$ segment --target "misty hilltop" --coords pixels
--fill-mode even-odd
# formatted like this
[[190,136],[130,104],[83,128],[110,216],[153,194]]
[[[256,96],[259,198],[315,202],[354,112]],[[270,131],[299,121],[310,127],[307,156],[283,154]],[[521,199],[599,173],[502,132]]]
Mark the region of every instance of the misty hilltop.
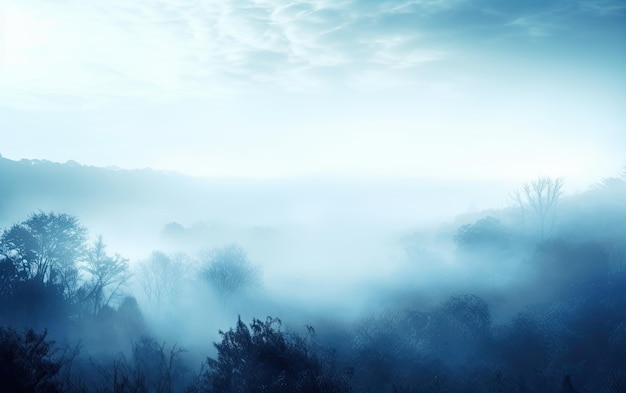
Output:
[[227,221],[253,226],[291,224],[314,225],[321,222],[349,220],[387,225],[400,225],[437,219],[500,204],[508,185],[496,182],[464,182],[417,178],[314,176],[309,177],[256,179],[252,178],[197,178],[174,172],[149,169],[126,170],[113,167],[104,168],[81,165],[73,161],[60,163],[43,160],[11,160],[0,156],[0,179],[3,185],[0,207],[0,221],[5,223],[17,220],[35,209],[61,211],[79,215],[89,220],[149,212],[153,220],[161,220],[163,225],[171,221],[180,220],[189,223],[200,220]]
[[80,1],[0,0],[0,392],[59,393],[567,393],[571,392],[626,393],[626,53],[626,0],[535,1],[455,0],[306,1],[254,0]]
[[[21,185],[6,189],[5,213],[42,206],[3,228],[0,237],[0,378],[4,386],[41,385],[41,392],[146,391],[215,393],[242,392],[361,392],[382,391],[473,392],[478,393],[523,392],[590,391],[618,391],[626,378],[618,367],[626,361],[625,306],[626,296],[626,252],[623,235],[626,228],[626,173],[601,180],[585,192],[567,196],[563,191],[565,179],[539,176],[508,193],[509,206],[463,214],[427,227],[388,196],[403,188],[377,181],[367,185],[326,180],[307,184],[297,182],[196,179],[173,173],[145,170],[132,171],[28,160],[2,160],[3,183]],[[320,214],[373,195],[388,195],[379,205],[375,213],[393,216],[387,220],[347,214],[331,217]],[[312,210],[307,220],[287,214],[304,201],[328,210]],[[262,217],[273,217],[273,225],[262,226]],[[405,213],[407,225],[393,219]],[[266,215],[246,216],[255,209]],[[223,220],[206,219],[212,212]],[[325,186],[324,192],[309,193]]]
[[[58,163],[45,160],[32,160],[24,159],[15,161],[0,157],[0,178],[3,184],[12,186],[3,187],[2,204],[0,208],[0,216],[2,220],[13,220],[34,208],[45,210],[56,210],[69,211],[79,214],[118,207],[149,204],[158,202],[163,203],[174,194],[192,193],[192,188],[196,185],[190,178],[170,172],[159,172],[149,169],[127,171],[112,167],[102,168],[81,165],[73,161]],[[95,209],[98,205],[102,209]]]

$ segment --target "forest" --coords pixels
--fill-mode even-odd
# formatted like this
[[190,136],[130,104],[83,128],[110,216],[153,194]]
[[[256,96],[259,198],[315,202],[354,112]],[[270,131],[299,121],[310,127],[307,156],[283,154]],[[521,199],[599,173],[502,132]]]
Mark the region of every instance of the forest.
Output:
[[[213,392],[217,393],[306,392],[537,392],[589,392],[626,393],[626,172],[615,177],[603,179],[582,193],[564,194],[562,186],[567,179],[539,176],[507,194],[508,207],[475,212],[429,228],[405,232],[397,246],[401,261],[392,274],[359,289],[360,305],[350,312],[276,295],[264,280],[264,266],[254,261],[244,246],[235,242],[193,251],[183,248],[203,237],[174,221],[164,226],[163,237],[181,248],[152,249],[136,260],[110,251],[105,237],[92,234],[78,216],[64,212],[36,210],[2,230],[0,238],[0,384],[6,392]],[[326,282],[317,282],[319,297],[326,291]]]
[[63,0],[0,0],[0,393],[626,393],[626,0]]

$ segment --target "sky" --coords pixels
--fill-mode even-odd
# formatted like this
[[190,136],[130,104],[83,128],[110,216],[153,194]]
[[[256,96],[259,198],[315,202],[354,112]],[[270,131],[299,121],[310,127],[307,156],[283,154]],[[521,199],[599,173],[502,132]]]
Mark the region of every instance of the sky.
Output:
[[108,0],[0,0],[0,154],[10,159],[33,158],[64,162],[71,159],[87,165],[166,169],[199,176],[271,178],[326,175],[413,177],[472,180],[527,179],[542,175],[564,176],[584,183],[619,174],[626,163],[626,1],[490,0],[300,0]]

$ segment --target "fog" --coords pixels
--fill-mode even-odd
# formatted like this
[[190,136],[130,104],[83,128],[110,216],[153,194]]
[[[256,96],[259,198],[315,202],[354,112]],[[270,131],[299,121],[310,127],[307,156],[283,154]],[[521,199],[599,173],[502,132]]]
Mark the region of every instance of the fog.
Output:
[[484,392],[625,392],[626,336],[626,110],[626,8],[623,0],[582,1],[410,0],[351,1],[302,0],[156,0],[151,2],[3,0],[0,9],[0,391],[21,392],[203,393]]
[[[493,206],[506,206],[510,182],[454,182],[429,179],[332,177],[290,178],[279,180],[212,179],[192,177],[171,173],[114,170],[46,162],[33,163],[5,161],[5,165],[23,176],[29,165],[32,182],[24,181],[10,191],[5,204],[3,224],[7,226],[21,220],[35,210],[64,212],[78,216],[94,236],[103,235],[111,250],[131,259],[131,263],[146,258],[152,250],[197,254],[200,250],[235,243],[245,248],[251,259],[264,266],[264,279],[273,290],[298,297],[316,293],[320,282],[325,282],[324,294],[335,300],[346,298],[351,287],[365,280],[393,273],[403,258],[402,241],[412,230],[437,227],[441,222],[453,220],[457,214],[474,212]],[[165,227],[173,222],[183,227],[171,234]],[[34,200],[23,203],[26,192]],[[51,171],[58,181],[46,177]],[[313,299],[323,300],[318,293]]]
[[[178,381],[164,391],[229,391],[215,386],[219,369],[205,358],[224,359],[231,354],[218,344],[239,319],[258,334],[284,334],[294,351],[309,350],[320,378],[331,378],[337,389],[364,391],[429,385],[445,373],[445,385],[453,391],[500,391],[485,381],[499,374],[503,384],[527,383],[535,391],[554,392],[568,374],[578,386],[601,388],[621,383],[619,368],[626,350],[622,340],[625,248],[623,234],[625,219],[624,174],[598,180],[584,190],[565,192],[566,178],[539,177],[517,184],[498,182],[451,183],[429,179],[300,178],[280,180],[210,179],[149,170],[135,171],[39,161],[1,159],[3,177],[15,185],[2,191],[2,318],[5,346],[18,345],[19,329],[32,328],[56,342],[57,351],[46,356],[59,364],[62,371],[45,380],[63,391],[115,388],[115,370],[137,386],[158,390],[166,380]],[[592,351],[585,349],[585,339],[570,339],[562,324],[580,335],[598,335],[603,344]],[[141,351],[175,363],[179,371],[147,362]],[[231,361],[258,362],[253,351],[236,357]],[[232,331],[232,340],[245,339],[245,329]],[[467,373],[477,373],[486,380],[467,382]],[[583,351],[586,365],[581,367],[573,351]],[[272,372],[265,371],[266,383],[276,383]],[[254,326],[269,317],[282,320]],[[524,339],[540,347],[523,348]],[[297,356],[281,350],[275,356]],[[246,372],[266,370],[261,364]],[[548,344],[549,352],[533,352]],[[539,184],[547,184],[539,197]],[[606,327],[597,324],[609,317]],[[288,364],[304,364],[294,358]],[[542,369],[529,367],[538,361]],[[126,185],[122,194],[116,186]]]

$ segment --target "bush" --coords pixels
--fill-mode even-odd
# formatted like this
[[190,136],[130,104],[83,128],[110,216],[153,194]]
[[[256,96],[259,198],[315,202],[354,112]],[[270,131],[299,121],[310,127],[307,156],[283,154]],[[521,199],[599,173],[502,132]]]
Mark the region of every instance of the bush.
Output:
[[507,252],[511,246],[511,240],[509,231],[498,219],[490,216],[480,219],[472,224],[467,224],[459,227],[454,237],[454,240],[460,249],[465,251],[478,252],[482,251],[489,252],[494,252],[502,254]]
[[19,393],[60,392],[60,387],[57,377],[62,364],[61,360],[55,357],[55,350],[54,343],[46,340],[47,331],[41,334],[36,333],[31,329],[22,334],[12,328],[0,327],[0,385],[3,391]]
[[207,362],[208,368],[204,375],[204,391],[220,393],[268,393],[277,392],[324,393],[345,392],[349,391],[347,383],[335,373],[332,361],[324,365],[324,359],[317,354],[310,340],[294,334],[288,334],[281,331],[281,320],[268,317],[265,322],[256,319],[248,326],[239,319],[235,328],[225,332],[219,331],[223,341],[214,344],[218,352],[217,359],[208,358]]
[[424,334],[427,344],[425,349],[433,356],[441,359],[444,363],[454,366],[465,364],[471,361],[475,363],[478,361],[477,357],[489,342],[491,338],[491,316],[487,303],[479,297],[471,294],[459,294],[451,297],[429,313],[430,319],[424,329]]

